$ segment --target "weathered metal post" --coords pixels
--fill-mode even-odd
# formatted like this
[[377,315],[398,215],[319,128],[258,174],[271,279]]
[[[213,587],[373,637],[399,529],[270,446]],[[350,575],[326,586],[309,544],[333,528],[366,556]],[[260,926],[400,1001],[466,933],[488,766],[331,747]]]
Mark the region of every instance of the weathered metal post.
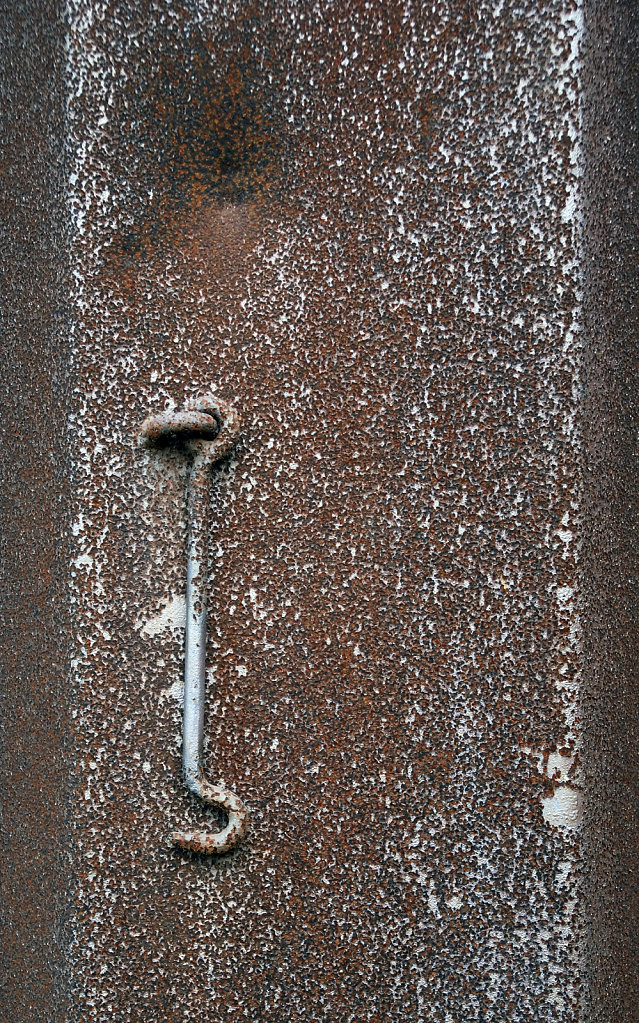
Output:
[[[637,478],[637,124],[639,9],[613,0],[256,1],[6,0],[1,12],[3,369],[0,379],[1,695],[0,704],[0,1018],[16,1023],[181,1023],[186,1019],[289,1023],[628,1023],[639,1017],[639,958],[636,941],[639,760]],[[229,816],[221,831],[175,830],[179,813],[194,809],[180,778],[180,740],[183,776],[191,793]],[[223,464],[239,432],[233,409],[209,392],[241,398],[242,458]],[[206,618],[208,556],[215,561],[214,613]],[[207,523],[212,464],[216,464],[215,530]],[[136,439],[142,431],[155,450],[144,464]],[[180,536],[189,533],[186,597]],[[241,795],[206,780],[212,769]],[[184,708],[180,641],[185,633]]]

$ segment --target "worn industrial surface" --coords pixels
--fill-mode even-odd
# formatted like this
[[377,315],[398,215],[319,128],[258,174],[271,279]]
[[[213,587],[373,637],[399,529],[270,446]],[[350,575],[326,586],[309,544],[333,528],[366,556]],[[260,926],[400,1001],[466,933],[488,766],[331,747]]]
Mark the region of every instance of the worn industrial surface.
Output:
[[586,342],[584,370],[584,610],[585,720],[588,797],[585,831],[586,945],[588,952],[589,1019],[617,1023],[639,1019],[639,684],[637,669],[639,662],[639,557],[638,388],[638,304],[639,193],[637,186],[639,67],[639,6],[635,3],[600,3],[590,0],[586,7],[586,41],[583,78],[584,188],[584,321]]
[[64,23],[58,3],[39,0],[1,0],[0,11],[0,419],[0,1020],[15,1023],[46,1023],[66,1019],[63,928],[68,898],[66,803],[70,636],[68,606],[69,552],[67,516],[69,501],[66,419],[69,385],[68,287],[64,147]]
[[[576,561],[579,531],[578,420],[580,351],[577,248],[580,6],[570,0],[389,2],[129,3],[71,0],[68,47],[70,197],[73,220],[74,392],[69,439],[74,465],[74,798],[70,819],[74,876],[68,920],[73,1019],[176,1023],[195,1017],[203,1021],[575,1021],[583,985],[577,875],[580,798]],[[186,465],[179,453],[149,454],[135,442],[143,418],[212,390],[236,404],[246,426],[236,456],[214,478],[206,772],[238,793],[252,811],[249,839],[227,858],[197,858],[166,846],[173,829],[210,826],[210,817],[185,793],[180,767]]]

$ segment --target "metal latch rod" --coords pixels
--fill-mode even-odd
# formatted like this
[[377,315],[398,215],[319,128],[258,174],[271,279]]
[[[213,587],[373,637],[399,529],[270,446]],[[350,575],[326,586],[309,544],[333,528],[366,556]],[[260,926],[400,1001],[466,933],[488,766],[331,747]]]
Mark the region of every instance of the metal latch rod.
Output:
[[210,497],[210,475],[213,466],[231,453],[237,441],[241,426],[239,416],[229,404],[215,396],[207,395],[182,410],[148,417],[141,426],[141,440],[147,446],[177,443],[192,457],[187,491],[188,544],[186,603],[183,733],[182,757],[184,778],[188,789],[208,805],[220,807],[228,816],[228,823],[223,830],[212,833],[201,831],[177,831],[172,834],[172,843],[182,848],[205,854],[222,854],[235,847],[247,833],[248,809],[237,795],[221,785],[213,785],[205,777],[203,767],[203,746],[206,667],[208,533],[208,513]]

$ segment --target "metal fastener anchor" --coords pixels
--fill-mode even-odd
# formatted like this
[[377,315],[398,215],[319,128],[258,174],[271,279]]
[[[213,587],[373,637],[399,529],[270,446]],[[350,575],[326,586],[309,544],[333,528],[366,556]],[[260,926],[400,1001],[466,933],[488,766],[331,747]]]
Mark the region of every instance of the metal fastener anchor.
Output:
[[188,526],[183,732],[183,771],[187,787],[205,803],[220,807],[228,816],[228,825],[222,830],[213,834],[199,831],[173,833],[171,842],[184,849],[206,854],[225,853],[241,842],[247,831],[248,810],[238,796],[220,785],[213,785],[205,778],[202,764],[206,667],[208,527],[209,480],[212,467],[233,451],[240,431],[240,419],[232,407],[218,397],[207,395],[183,410],[148,417],[141,426],[140,438],[146,446],[179,442],[192,457],[187,494]]

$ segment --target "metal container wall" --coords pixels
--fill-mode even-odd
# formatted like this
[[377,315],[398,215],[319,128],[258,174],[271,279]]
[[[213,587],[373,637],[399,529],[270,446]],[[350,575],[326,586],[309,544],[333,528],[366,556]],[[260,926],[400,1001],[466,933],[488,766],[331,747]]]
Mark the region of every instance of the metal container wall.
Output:
[[[43,642],[59,608],[58,660],[41,671],[52,680],[56,721],[34,736],[38,763],[53,749],[56,856],[38,948],[53,950],[31,995],[25,994],[10,936],[27,948],[35,924],[9,913],[8,1019],[181,1023],[185,1019],[360,1023],[616,1020],[600,959],[590,1002],[588,950],[598,945],[581,921],[580,906],[596,907],[597,867],[580,880],[583,772],[580,688],[584,662],[577,559],[584,540],[591,569],[597,558],[583,524],[582,443],[596,444],[597,414],[583,432],[583,386],[596,406],[582,335],[583,121],[584,31],[582,6],[569,0],[297,3],[188,0],[178,3],[70,0],[58,27],[55,90],[64,95],[65,183],[68,323],[64,340],[38,341],[39,372],[65,378],[40,405],[68,430],[53,450],[56,479],[35,487],[45,553],[56,535],[56,583],[37,634]],[[252,812],[248,839],[226,857],[199,857],[170,848],[174,828],[206,826],[212,817],[185,792],[180,767],[187,461],[178,449],[144,450],[137,439],[143,419],[212,391],[233,402],[245,424],[236,454],[213,473],[205,759],[209,776],[238,792]],[[30,727],[20,716],[39,675],[35,661],[5,726],[7,749]],[[20,904],[18,840],[8,851],[8,907]],[[29,815],[26,792],[14,812],[18,832]],[[55,485],[60,495],[56,520],[47,502]],[[588,677],[588,707],[601,683]],[[5,749],[3,780],[15,769]]]

